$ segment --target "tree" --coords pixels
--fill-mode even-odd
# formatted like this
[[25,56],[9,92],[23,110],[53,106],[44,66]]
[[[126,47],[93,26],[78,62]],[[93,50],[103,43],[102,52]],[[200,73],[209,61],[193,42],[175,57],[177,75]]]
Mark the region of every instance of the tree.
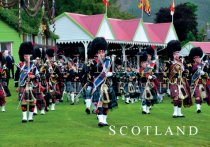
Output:
[[[104,14],[105,12],[105,6],[102,0],[58,0],[60,1],[56,1],[56,11],[57,11],[56,15],[59,15],[64,12],[68,12],[84,14],[88,15],[99,14]],[[134,17],[125,12],[121,12],[118,5],[116,0],[112,0],[109,2],[110,4],[108,7],[108,17],[118,18],[125,19],[133,18]]]
[[[174,25],[178,36],[180,41],[182,41],[186,40],[188,36],[186,35],[190,32],[193,33],[191,34],[197,38],[197,32],[198,34],[197,25],[198,25],[197,20],[197,16],[196,14],[197,10],[197,6],[189,2],[181,4],[180,4],[175,7],[174,20]],[[168,8],[161,8],[157,14],[156,12],[156,15],[155,22],[160,23],[167,22],[171,22],[172,20],[172,18],[170,14],[170,9]]]

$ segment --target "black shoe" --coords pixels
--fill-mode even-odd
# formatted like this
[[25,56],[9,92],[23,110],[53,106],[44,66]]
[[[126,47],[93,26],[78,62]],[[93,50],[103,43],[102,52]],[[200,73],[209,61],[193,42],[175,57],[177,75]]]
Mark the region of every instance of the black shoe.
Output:
[[103,127],[105,125],[101,122],[99,122],[98,125],[99,127]]
[[33,122],[33,120],[29,120],[29,122]]
[[90,114],[90,109],[86,108],[85,112],[88,114]]
[[47,112],[50,110],[46,107],[45,110]]
[[177,116],[180,118],[184,118],[186,116],[183,115],[181,116]]
[[174,118],[178,118],[178,116],[176,115],[171,116]]
[[59,100],[59,102],[63,102],[63,100]]
[[27,120],[22,120],[22,123],[27,123]]
[[110,126],[108,124],[104,124],[104,126]]
[[12,95],[10,94],[9,94],[5,97],[10,97]]
[[148,114],[144,111],[142,111],[142,114]]
[[201,113],[201,110],[197,110],[197,113]]
[[38,113],[33,113],[33,116],[36,116],[37,114]]
[[72,105],[74,105],[74,103],[69,104]]
[[92,110],[92,114],[96,114],[96,111],[94,110]]

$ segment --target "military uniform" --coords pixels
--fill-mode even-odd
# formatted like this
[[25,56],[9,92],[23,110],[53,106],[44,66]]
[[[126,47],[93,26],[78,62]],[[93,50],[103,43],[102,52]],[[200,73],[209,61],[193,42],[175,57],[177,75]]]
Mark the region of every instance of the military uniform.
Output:
[[[35,99],[32,89],[33,91],[33,80],[35,76],[34,69],[34,63],[29,61],[33,51],[33,47],[31,42],[25,42],[21,44],[19,50],[19,57],[21,62],[20,62],[19,66],[16,71],[15,75],[15,79],[14,81],[16,89],[18,88],[18,84],[20,79],[19,96],[19,101],[21,101],[21,105],[23,117],[22,120],[23,123],[27,122],[28,119],[30,123],[31,122],[33,121],[33,114],[35,105],[34,103]],[[27,102],[29,102],[29,116],[27,119]],[[26,60],[28,61],[25,61]]]
[[[182,104],[186,107],[188,107],[192,105],[191,97],[190,92],[189,85],[186,79],[184,78],[183,77],[183,72],[186,70],[182,61],[179,57],[179,51],[181,50],[181,46],[179,41],[173,40],[167,44],[167,48],[170,59],[172,60],[170,65],[169,68],[169,81],[170,85],[169,85],[171,97],[172,98],[174,107],[173,118],[181,117],[185,117],[184,116],[181,111],[182,103],[183,101],[184,103]],[[175,57],[177,58],[174,58]]]
[[196,105],[197,111],[197,113],[200,113],[201,111],[201,106],[203,99],[208,99],[206,86],[208,78],[207,68],[204,66],[206,65],[205,63],[201,63],[201,61],[197,61],[196,60],[197,57],[200,60],[203,55],[203,52],[201,48],[197,47],[198,48],[192,48],[189,55],[189,59],[191,60],[191,66],[190,70],[191,76],[191,84],[192,90],[191,88],[192,96],[196,97],[195,98]]
[[[4,80],[6,77],[6,72],[4,68],[0,67],[0,103],[1,111],[3,112],[7,111],[5,110],[6,102],[6,95],[5,97],[6,94],[4,90],[3,84],[4,86]],[[1,60],[1,54],[0,56],[0,62]]]

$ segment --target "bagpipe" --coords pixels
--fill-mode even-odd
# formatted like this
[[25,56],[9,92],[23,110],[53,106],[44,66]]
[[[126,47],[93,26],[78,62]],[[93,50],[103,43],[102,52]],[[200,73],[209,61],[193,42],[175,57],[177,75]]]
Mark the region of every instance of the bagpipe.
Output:
[[140,76],[145,77],[147,77],[148,78],[146,82],[144,90],[142,94],[142,98],[148,100],[152,100],[153,98],[152,91],[150,91],[154,88],[154,84],[150,81],[149,76],[150,76],[154,74],[152,70],[154,68],[150,68],[148,65],[143,71]]
[[108,91],[108,87],[106,83],[107,77],[106,77],[103,84],[101,86],[100,93],[102,102],[105,104],[108,104],[110,101],[110,99]]
[[[204,68],[208,62],[209,61],[205,61],[205,62],[200,64],[198,67],[198,68],[194,74],[192,75],[191,80],[191,87],[195,87],[194,88],[192,91],[191,96],[192,98],[194,94],[197,86],[200,86],[198,87],[201,94],[202,99],[203,98],[206,98],[207,96],[206,91],[204,87],[204,84],[199,84],[199,80],[201,77],[201,73],[199,72],[203,71]],[[207,78],[206,80],[208,80]]]

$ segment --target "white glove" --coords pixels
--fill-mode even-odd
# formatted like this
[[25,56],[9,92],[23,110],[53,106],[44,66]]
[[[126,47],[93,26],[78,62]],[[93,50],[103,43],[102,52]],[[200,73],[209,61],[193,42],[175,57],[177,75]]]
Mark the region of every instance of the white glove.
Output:
[[107,72],[106,77],[110,77],[114,74],[112,72]]
[[89,85],[87,88],[87,91],[91,91],[92,89],[91,85],[90,87]]
[[148,78],[149,79],[151,80],[153,77],[149,75]]
[[206,73],[202,70],[200,70],[200,74],[203,75]]

